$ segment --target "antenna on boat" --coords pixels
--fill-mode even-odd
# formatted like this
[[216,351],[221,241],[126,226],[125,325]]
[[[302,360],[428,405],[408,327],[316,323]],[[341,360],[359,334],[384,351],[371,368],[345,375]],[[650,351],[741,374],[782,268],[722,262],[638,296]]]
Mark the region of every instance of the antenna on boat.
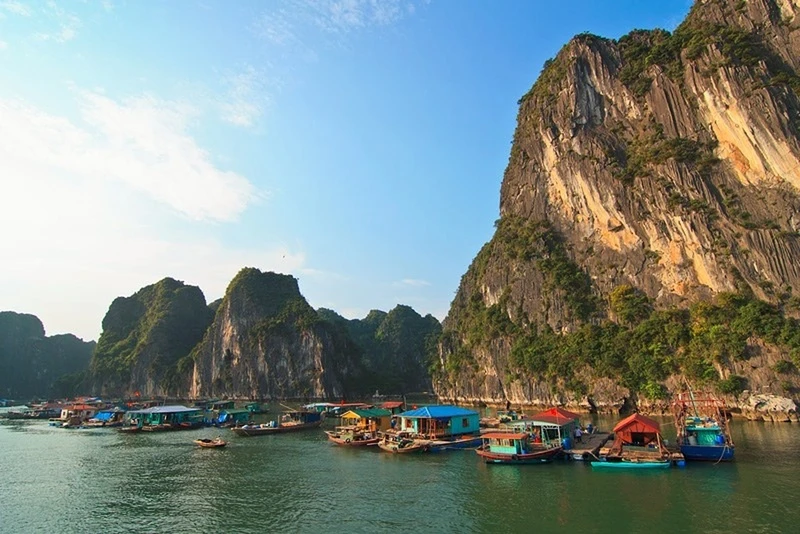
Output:
[[689,390],[690,399],[691,401],[694,412],[695,418],[699,417],[695,400],[692,388],[687,379],[687,386]]

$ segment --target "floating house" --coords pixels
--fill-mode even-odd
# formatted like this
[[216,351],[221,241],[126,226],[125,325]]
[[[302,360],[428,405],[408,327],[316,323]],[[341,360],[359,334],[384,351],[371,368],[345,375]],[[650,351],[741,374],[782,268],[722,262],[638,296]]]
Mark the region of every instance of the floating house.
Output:
[[159,406],[140,410],[136,410],[127,412],[126,418],[131,424],[140,428],[165,427],[175,427],[194,428],[202,425],[203,415],[202,410],[198,408],[190,408],[180,405],[173,405],[171,406]]
[[[592,467],[605,469],[610,468],[666,468],[670,466],[673,458],[671,454],[664,445],[661,436],[659,423],[640,414],[636,413],[620,421],[613,429],[615,438],[613,444],[606,454],[598,461],[591,462]],[[675,458],[677,465],[683,465],[683,458],[681,454],[679,458]]]
[[479,412],[451,405],[427,406],[401,413],[395,416],[398,421],[394,430],[405,432],[430,439],[445,439],[479,432]]
[[371,409],[355,409],[344,412],[341,416],[343,426],[351,426],[360,431],[369,432],[373,433],[379,431],[384,431],[390,429],[391,425],[392,411],[385,409],[373,408]]

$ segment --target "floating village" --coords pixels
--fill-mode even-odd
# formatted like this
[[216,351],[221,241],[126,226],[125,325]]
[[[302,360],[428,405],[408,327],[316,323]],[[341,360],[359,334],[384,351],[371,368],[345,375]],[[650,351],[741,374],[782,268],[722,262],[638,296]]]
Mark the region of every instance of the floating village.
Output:
[[610,429],[597,429],[592,424],[582,425],[580,415],[556,406],[533,414],[518,413],[509,406],[487,418],[474,409],[452,405],[406,405],[405,399],[373,403],[321,402],[306,404],[296,409],[283,405],[286,410],[274,415],[266,404],[258,402],[238,403],[232,400],[207,400],[187,406],[156,401],[108,403],[99,398],[80,398],[68,403],[51,402],[10,408],[1,416],[10,419],[45,419],[52,426],[68,431],[95,429],[131,433],[186,431],[209,427],[219,427],[220,434],[217,438],[187,439],[187,446],[222,448],[238,439],[305,431],[325,432],[329,443],[342,447],[353,447],[391,454],[422,454],[461,450],[473,451],[486,464],[538,464],[559,460],[588,461],[597,470],[638,469],[663,469],[686,466],[687,461],[725,462],[733,460],[735,448],[729,429],[730,417],[723,402],[709,395],[696,395],[691,392],[677,396],[672,406],[677,439],[672,443],[663,438],[660,422],[636,412],[620,420]]

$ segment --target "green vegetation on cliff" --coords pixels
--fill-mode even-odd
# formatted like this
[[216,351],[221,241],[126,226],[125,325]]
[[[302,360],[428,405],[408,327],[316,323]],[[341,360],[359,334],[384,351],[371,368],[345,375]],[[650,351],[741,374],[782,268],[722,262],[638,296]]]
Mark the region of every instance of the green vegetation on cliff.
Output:
[[34,315],[0,311],[0,397],[23,399],[60,395],[65,382],[82,380],[95,346],[95,342],[85,342],[71,334],[58,335],[46,337],[44,328],[40,320]]
[[421,316],[409,306],[399,305],[388,313],[376,310],[371,311],[363,320],[348,320],[328,309],[320,309],[319,314],[327,321],[344,327],[363,353],[363,363],[366,370],[363,383],[373,390],[363,392],[370,393],[376,389],[383,393],[394,394],[425,391],[429,391],[431,387],[428,364],[441,331],[441,326],[438,320],[431,315]]
[[144,379],[134,380],[134,371],[138,369],[157,387],[168,389],[175,385],[178,360],[187,355],[202,338],[213,317],[213,313],[207,305],[200,289],[166,277],[158,283],[143,288],[130,297],[119,297],[113,301],[102,323],[103,330],[91,362],[91,370],[95,383],[108,392],[123,393],[141,389],[143,394],[151,394]]
[[[629,286],[618,286],[610,294],[610,310],[620,322],[607,320],[594,324],[584,324],[571,333],[558,334],[546,325],[519,325],[508,320],[508,326],[497,335],[505,336],[512,346],[509,361],[508,378],[535,378],[547,380],[579,393],[587,391],[587,384],[581,382],[588,369],[593,377],[607,377],[618,381],[624,386],[649,398],[663,398],[667,392],[662,382],[671,375],[681,374],[698,383],[714,386],[723,393],[736,394],[747,388],[746,380],[735,375],[723,377],[718,370],[736,361],[745,361],[751,357],[748,340],[758,339],[789,351],[793,362],[786,361],[780,367],[783,371],[800,365],[800,321],[786,316],[782,309],[744,294],[721,293],[713,303],[699,302],[687,309],[653,310],[652,304],[643,293]],[[450,336],[450,358],[464,361],[453,346],[452,333],[444,332]],[[502,309],[497,312],[509,316]]]

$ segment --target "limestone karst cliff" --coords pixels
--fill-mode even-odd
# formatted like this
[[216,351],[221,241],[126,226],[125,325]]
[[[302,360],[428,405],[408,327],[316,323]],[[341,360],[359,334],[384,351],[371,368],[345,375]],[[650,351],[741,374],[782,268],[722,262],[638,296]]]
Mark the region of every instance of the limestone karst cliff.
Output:
[[177,362],[188,354],[201,340],[213,317],[213,313],[207,305],[202,290],[171,278],[165,278],[157,283],[144,287],[129,297],[118,297],[111,304],[103,320],[101,334],[91,361],[90,369],[92,374],[93,392],[104,395],[153,397],[180,394],[183,382],[177,374]]
[[44,397],[60,393],[59,381],[68,381],[70,376],[80,374],[87,370],[92,352],[95,346],[93,341],[86,342],[71,334],[45,336],[45,329],[40,319],[34,315],[3,311],[0,315],[0,397],[15,399],[28,399],[36,396]]
[[[800,277],[800,6],[796,0],[699,0],[675,32],[636,30],[616,41],[587,34],[576,36],[546,65],[530,92],[522,97],[509,162],[501,185],[500,214],[495,233],[465,273],[444,326],[435,385],[442,398],[489,402],[554,403],[615,411],[625,404],[656,405],[687,380],[726,393],[743,408],[754,392],[792,398],[800,385],[792,359]],[[771,353],[769,362],[754,355]]]
[[217,306],[213,323],[189,358],[179,364],[179,369],[188,370],[190,375],[189,392],[190,397],[226,396],[242,398],[326,398],[338,400],[355,392],[361,387],[360,351],[345,331],[322,319],[300,293],[297,278],[246,267],[232,280],[221,303]]

